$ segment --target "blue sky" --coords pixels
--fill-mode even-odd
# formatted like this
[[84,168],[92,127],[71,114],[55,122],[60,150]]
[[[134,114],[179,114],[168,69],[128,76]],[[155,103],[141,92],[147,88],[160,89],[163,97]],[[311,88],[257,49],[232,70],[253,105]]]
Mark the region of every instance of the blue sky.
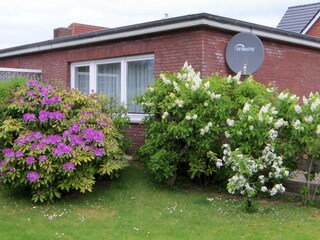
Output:
[[0,49],[31,43],[52,39],[53,33],[53,29],[59,27],[67,27],[73,22],[89,24],[108,27],[116,27],[162,19],[167,14],[171,17],[175,17],[190,14],[206,12],[212,14],[246,21],[272,27],[276,27],[278,23],[288,7],[293,6],[314,3],[318,1],[306,0],[302,1],[292,0],[244,0],[240,1],[230,0],[174,0],[176,1],[168,0],[155,1],[147,0],[80,0],[10,0],[10,1],[0,1],[1,16],[0,14]]

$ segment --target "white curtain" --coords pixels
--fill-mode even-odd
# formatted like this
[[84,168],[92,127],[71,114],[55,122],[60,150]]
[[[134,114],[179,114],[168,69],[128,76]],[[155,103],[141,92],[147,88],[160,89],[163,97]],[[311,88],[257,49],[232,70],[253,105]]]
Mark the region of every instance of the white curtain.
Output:
[[112,63],[110,64],[105,64],[97,65],[97,93],[103,93],[120,101],[121,87],[121,64],[119,63]]
[[138,96],[142,95],[145,90],[148,86],[149,84],[153,83],[154,79],[154,62],[153,58],[148,60],[131,61],[127,63],[127,99],[128,109],[130,113],[142,113],[141,106],[133,103],[133,99]]
[[76,67],[75,70],[75,88],[80,90],[81,91],[86,94],[88,94],[90,93],[89,82],[89,66],[83,66],[81,67]]

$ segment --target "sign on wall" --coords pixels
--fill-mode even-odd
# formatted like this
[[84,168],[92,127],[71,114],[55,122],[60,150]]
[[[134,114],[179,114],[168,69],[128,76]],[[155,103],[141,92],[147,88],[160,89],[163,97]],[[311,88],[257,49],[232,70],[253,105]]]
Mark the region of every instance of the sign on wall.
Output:
[[233,72],[237,73],[241,71],[241,75],[246,75],[251,74],[258,70],[261,66],[263,62],[264,58],[264,47],[260,39],[256,35],[249,33],[238,33],[230,39],[226,49],[226,58],[227,64]]

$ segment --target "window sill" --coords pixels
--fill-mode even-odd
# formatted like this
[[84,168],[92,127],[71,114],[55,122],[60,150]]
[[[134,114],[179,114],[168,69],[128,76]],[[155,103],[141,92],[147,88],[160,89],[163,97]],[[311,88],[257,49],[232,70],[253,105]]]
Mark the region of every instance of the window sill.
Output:
[[142,123],[142,119],[146,116],[148,115],[146,114],[139,114],[129,113],[128,115],[130,119],[130,122],[133,123],[140,123],[138,124]]

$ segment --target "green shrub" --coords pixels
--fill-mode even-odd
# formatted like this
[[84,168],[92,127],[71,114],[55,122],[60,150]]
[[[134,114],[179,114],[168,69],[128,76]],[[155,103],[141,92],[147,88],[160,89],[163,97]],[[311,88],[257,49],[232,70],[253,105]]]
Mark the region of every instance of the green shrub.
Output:
[[30,189],[33,201],[37,202],[52,201],[63,193],[72,190],[77,190],[81,192],[92,191],[96,176],[115,176],[118,171],[125,167],[127,163],[123,158],[123,153],[119,147],[119,134],[110,117],[102,112],[100,100],[96,95],[86,96],[76,90],[61,90],[47,86],[40,86],[37,81],[29,81],[26,86],[17,90],[13,100],[9,107],[11,115],[1,126],[0,138],[7,146],[3,151],[4,158],[1,162],[1,180],[3,184],[15,187],[25,187]]
[[[243,81],[239,81],[239,76],[233,77],[222,77],[215,75],[202,80],[199,73],[195,73],[191,66],[186,64],[179,73],[169,74],[170,73],[161,74],[154,84],[149,87],[145,94],[137,99],[142,105],[145,112],[149,114],[143,122],[146,127],[146,143],[140,148],[140,153],[146,160],[149,168],[157,180],[164,181],[173,178],[178,174],[186,174],[192,179],[196,178],[201,179],[212,180],[217,184],[226,184],[230,193],[239,193],[252,197],[259,191],[268,192],[273,195],[284,190],[282,183],[289,173],[285,166],[290,165],[296,160],[279,157],[279,153],[285,153],[298,154],[295,150],[290,151],[277,148],[279,141],[285,141],[289,138],[283,132],[289,124],[284,124],[285,121],[289,121],[288,110],[293,102],[285,103],[285,112],[279,115],[280,109],[275,109],[279,104],[278,93],[272,88],[268,88],[249,77]],[[257,183],[265,175],[264,179]]]
[[122,150],[123,152],[127,152],[127,151],[132,144],[132,140],[129,138],[127,129],[128,130],[130,127],[130,119],[128,115],[127,114],[127,108],[121,104],[115,99],[104,94],[100,94],[96,96],[98,97],[101,104],[101,108],[103,113],[108,114],[111,118],[115,127],[117,130],[118,135],[116,136],[118,139],[119,146]]
[[0,81],[0,120],[1,124],[7,117],[8,113],[8,107],[10,103],[10,101],[14,96],[14,95],[16,88],[23,86],[26,82],[26,79],[22,78],[12,78],[12,79]]

